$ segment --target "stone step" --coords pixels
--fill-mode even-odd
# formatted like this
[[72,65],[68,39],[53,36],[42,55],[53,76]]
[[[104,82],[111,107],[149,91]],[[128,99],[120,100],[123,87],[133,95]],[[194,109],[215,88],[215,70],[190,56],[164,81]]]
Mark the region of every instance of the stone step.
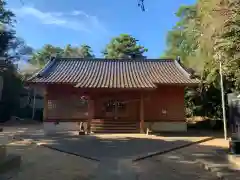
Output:
[[15,169],[15,168],[19,168],[21,163],[21,156],[13,154],[8,154],[4,159],[0,159],[0,174]]
[[0,145],[0,161],[6,157],[6,145]]

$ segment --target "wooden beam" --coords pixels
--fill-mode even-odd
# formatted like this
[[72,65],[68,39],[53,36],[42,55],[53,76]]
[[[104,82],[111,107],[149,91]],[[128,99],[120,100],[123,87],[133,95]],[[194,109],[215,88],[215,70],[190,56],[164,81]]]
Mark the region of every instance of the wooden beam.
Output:
[[48,98],[47,89],[45,89],[44,92],[44,102],[43,117],[43,121],[46,121],[48,118]]
[[91,131],[91,124],[94,114],[94,100],[90,98],[88,100],[88,114],[87,129],[87,133],[90,133]]
[[140,106],[140,133],[144,133],[144,100],[143,93],[141,93]]

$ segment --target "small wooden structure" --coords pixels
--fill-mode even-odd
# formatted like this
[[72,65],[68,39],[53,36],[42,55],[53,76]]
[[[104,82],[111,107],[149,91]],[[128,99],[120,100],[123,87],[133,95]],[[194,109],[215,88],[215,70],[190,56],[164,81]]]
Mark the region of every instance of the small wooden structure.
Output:
[[198,80],[192,79],[190,74],[181,66],[180,62],[169,59],[139,59],[134,60],[130,59],[90,59],[68,58],[52,58],[43,69],[28,80],[28,84],[39,87],[44,89],[44,127],[46,131],[78,130],[78,124],[82,121],[86,122],[88,131],[97,132],[145,132],[147,128],[157,131],[186,131],[185,114],[184,109],[184,90],[186,86],[194,85],[198,84]]

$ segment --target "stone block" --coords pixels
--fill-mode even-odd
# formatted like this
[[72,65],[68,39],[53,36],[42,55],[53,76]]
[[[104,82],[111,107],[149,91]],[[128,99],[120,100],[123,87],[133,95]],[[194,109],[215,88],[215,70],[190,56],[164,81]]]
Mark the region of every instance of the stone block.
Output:
[[5,157],[5,158],[0,160],[0,174],[20,167],[21,161],[21,156],[13,154],[10,154]]

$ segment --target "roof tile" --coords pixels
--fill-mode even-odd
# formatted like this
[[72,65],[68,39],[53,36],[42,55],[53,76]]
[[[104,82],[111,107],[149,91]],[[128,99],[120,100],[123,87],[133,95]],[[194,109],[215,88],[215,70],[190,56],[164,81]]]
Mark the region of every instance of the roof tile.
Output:
[[155,88],[157,84],[181,84],[185,85],[192,84],[197,84],[198,80],[190,78],[190,74],[187,73],[177,61],[171,60],[150,60],[146,59],[142,60],[131,60],[101,59],[89,59],[67,58],[62,58],[58,59],[55,59],[43,68],[40,72],[29,79],[28,81],[32,83],[60,83],[73,84],[77,87],[88,88]]

